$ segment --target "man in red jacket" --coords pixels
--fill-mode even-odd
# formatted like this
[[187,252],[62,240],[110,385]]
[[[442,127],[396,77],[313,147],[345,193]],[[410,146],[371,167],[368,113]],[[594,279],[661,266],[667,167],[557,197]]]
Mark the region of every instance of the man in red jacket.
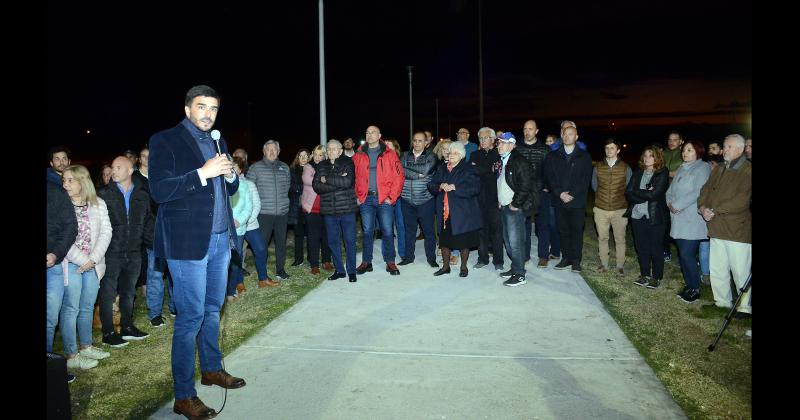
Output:
[[394,205],[401,195],[404,179],[404,173],[398,155],[386,146],[381,139],[381,134],[377,126],[369,126],[366,131],[366,144],[361,146],[352,158],[355,166],[355,190],[357,201],[360,206],[360,211],[364,233],[363,238],[363,246],[362,263],[355,269],[359,275],[372,271],[373,235],[377,216],[382,234],[382,253],[386,266],[386,271],[393,275],[399,275],[399,270],[395,263],[395,250],[393,237]]

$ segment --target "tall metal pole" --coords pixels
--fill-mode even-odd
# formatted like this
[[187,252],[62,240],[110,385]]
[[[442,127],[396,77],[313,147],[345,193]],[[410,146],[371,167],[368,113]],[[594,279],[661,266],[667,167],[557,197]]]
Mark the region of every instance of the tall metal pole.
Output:
[[325,68],[324,49],[324,23],[323,0],[319,0],[318,4],[319,8],[318,15],[319,43],[319,75],[320,97],[319,101],[320,111],[320,144],[324,146],[327,142],[326,108]]
[[478,12],[479,22],[479,86],[479,113],[480,127],[484,127],[484,110],[483,87],[483,76],[482,53],[482,2],[483,1],[479,0],[479,8]]
[[436,129],[436,139],[438,142],[439,136],[439,122],[438,103],[438,98],[435,98],[435,109]]
[[413,137],[413,111],[412,90],[413,92],[412,85],[412,72],[413,66],[407,66],[408,71],[409,87],[409,142]]

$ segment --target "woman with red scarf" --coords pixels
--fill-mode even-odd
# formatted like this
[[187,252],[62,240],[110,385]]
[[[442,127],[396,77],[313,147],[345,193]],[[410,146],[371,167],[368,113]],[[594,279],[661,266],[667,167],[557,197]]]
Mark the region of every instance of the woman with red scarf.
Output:
[[442,251],[443,265],[433,276],[439,276],[450,272],[450,258],[452,249],[460,249],[461,259],[460,277],[466,277],[468,273],[467,265],[470,249],[478,246],[480,241],[479,232],[482,225],[478,201],[478,196],[480,189],[480,181],[478,173],[474,166],[470,165],[464,160],[466,153],[463,145],[458,142],[450,144],[448,159],[448,163],[439,166],[428,185],[429,190],[436,196],[436,213],[439,236],[439,245]]

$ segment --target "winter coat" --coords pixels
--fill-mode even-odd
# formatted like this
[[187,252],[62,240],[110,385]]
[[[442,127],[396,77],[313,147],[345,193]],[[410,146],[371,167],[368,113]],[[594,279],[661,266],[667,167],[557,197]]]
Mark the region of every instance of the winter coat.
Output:
[[420,205],[430,200],[433,196],[428,189],[427,185],[430,181],[436,168],[438,158],[430,150],[424,150],[416,160],[412,149],[403,153],[401,158],[401,162],[404,172],[404,182],[401,197],[415,205]]
[[47,253],[53,253],[56,257],[55,265],[60,264],[75,240],[78,232],[77,218],[72,204],[68,195],[61,185],[57,185],[51,181],[47,181],[46,197],[47,203],[46,217],[47,225]]
[[697,204],[714,210],[715,215],[708,224],[708,237],[750,244],[752,243],[752,216],[750,211],[752,188],[752,165],[743,155],[729,167],[724,164],[717,165],[711,173],[708,180],[701,190]]
[[[379,143],[380,152],[377,159],[377,174],[378,204],[383,203],[388,197],[393,205],[400,197],[402,192],[404,181],[404,173],[399,158],[395,152],[387,148],[382,139]],[[364,143],[352,158],[356,173],[355,176],[355,192],[359,203],[364,203],[368,194],[370,170],[370,160],[367,152],[368,144]]]
[[90,205],[88,209],[89,227],[91,238],[91,251],[89,255],[85,254],[73,243],[65,257],[68,261],[80,267],[87,263],[90,259],[95,262],[95,268],[98,279],[102,279],[106,271],[105,255],[110,243],[112,236],[112,228],[106,204],[102,199],[97,197],[98,205]]
[[524,140],[517,143],[515,148],[531,165],[533,169],[532,174],[534,181],[534,186],[537,192],[542,190],[544,187],[543,163],[545,158],[550,151],[550,147],[546,145],[543,141],[539,140],[529,146]]
[[664,167],[652,174],[650,182],[654,190],[641,189],[640,185],[644,172],[642,169],[637,169],[634,173],[626,188],[625,196],[628,203],[628,208],[622,216],[630,219],[635,204],[648,203],[649,225],[665,224],[669,219],[669,211],[666,205],[665,194],[669,184],[668,169]]
[[235,228],[237,236],[242,236],[246,233],[247,227],[247,222],[251,215],[253,206],[250,194],[249,180],[240,179],[240,185],[235,194],[230,199],[231,208],[234,221],[239,223],[239,226]]
[[504,174],[505,180],[509,187],[514,191],[514,195],[511,204],[515,207],[526,213],[538,207],[539,199],[535,184],[533,173],[533,168],[520,152],[515,149],[512,150],[505,167]]
[[[357,212],[359,209],[354,188],[355,178],[355,170],[352,159],[342,154],[333,163],[328,159],[321,162],[317,167],[312,184],[313,188],[320,196],[320,214],[325,215],[344,215]],[[322,175],[326,177],[326,182],[322,184],[321,179]]]
[[482,148],[471,154],[469,163],[476,169],[479,175],[480,181],[479,205],[483,208],[498,207],[497,181],[502,163],[499,155],[496,149],[493,148],[487,151]]
[[699,240],[707,240],[708,234],[706,222],[698,212],[697,201],[700,191],[705,184],[711,172],[710,164],[699,159],[691,162],[684,162],[678,169],[666,193],[666,202],[681,212],[675,214],[670,212],[671,221],[670,236],[676,239]]
[[[312,160],[303,167],[302,181],[303,183],[303,191],[301,197],[301,208],[307,213],[311,213],[314,202],[318,195],[313,188],[313,181],[318,164],[317,164]],[[320,161],[321,164],[324,161]]]
[[141,256],[143,244],[146,248],[152,248],[154,228],[150,226],[155,222],[150,212],[150,197],[147,193],[137,182],[133,182],[133,190],[130,195],[129,204],[130,209],[126,212],[124,195],[119,189],[116,182],[111,181],[107,186],[101,188],[96,194],[105,201],[113,231],[112,238],[106,253],[107,258],[117,258],[134,256]]
[[288,165],[279,160],[269,161],[266,157],[251,166],[248,170],[247,176],[250,181],[254,182],[257,187],[261,203],[261,209],[260,214],[280,216],[285,215],[289,212],[290,203],[289,196],[289,191],[291,183],[291,178]]
[[448,192],[448,198],[449,214],[447,222],[453,236],[480,229],[482,225],[481,215],[478,203],[478,196],[480,189],[480,181],[478,173],[474,166],[463,159],[449,172],[446,164],[439,165],[428,185],[429,190],[436,195],[436,215],[437,225],[440,233],[444,228],[443,217],[445,191],[439,189],[442,183],[455,185],[455,190]]
[[303,192],[303,183],[302,179],[303,171],[303,166],[298,165],[294,167],[290,167],[290,173],[291,179],[290,183],[289,196],[290,203],[288,215],[288,224],[296,224],[298,219],[298,214],[300,210],[300,198]]
[[[577,146],[573,150],[572,154],[568,156],[563,145],[547,155],[544,161],[544,170],[545,184],[549,189],[552,199],[553,207],[578,209],[586,207],[593,166],[589,153]],[[566,191],[575,198],[567,204],[562,201],[560,195]]]

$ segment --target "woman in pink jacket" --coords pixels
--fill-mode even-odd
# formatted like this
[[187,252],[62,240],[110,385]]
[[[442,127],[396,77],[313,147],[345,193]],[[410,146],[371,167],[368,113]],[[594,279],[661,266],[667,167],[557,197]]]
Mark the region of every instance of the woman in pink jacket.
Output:
[[[94,309],[100,285],[100,280],[104,275],[106,266],[104,256],[112,237],[112,229],[106,204],[101,198],[97,197],[94,185],[87,169],[80,165],[71,165],[63,171],[63,186],[72,201],[78,221],[78,235],[63,261],[65,277],[65,290],[60,317],[60,326],[68,368],[90,369],[98,365],[98,360],[109,357],[110,353],[101,350],[92,345],[92,325]],[[77,334],[80,334],[80,351],[77,342]]]
[[330,249],[327,243],[327,236],[325,228],[325,224],[320,213],[320,198],[316,192],[312,189],[312,184],[316,171],[317,165],[326,158],[326,150],[324,146],[318,145],[312,151],[312,159],[303,168],[302,180],[303,184],[303,190],[300,201],[301,207],[301,211],[305,214],[306,226],[308,237],[308,245],[307,252],[312,274],[319,274],[319,263],[320,247],[322,250],[322,260],[324,264],[324,270],[332,271],[335,269],[331,263],[331,254]]

